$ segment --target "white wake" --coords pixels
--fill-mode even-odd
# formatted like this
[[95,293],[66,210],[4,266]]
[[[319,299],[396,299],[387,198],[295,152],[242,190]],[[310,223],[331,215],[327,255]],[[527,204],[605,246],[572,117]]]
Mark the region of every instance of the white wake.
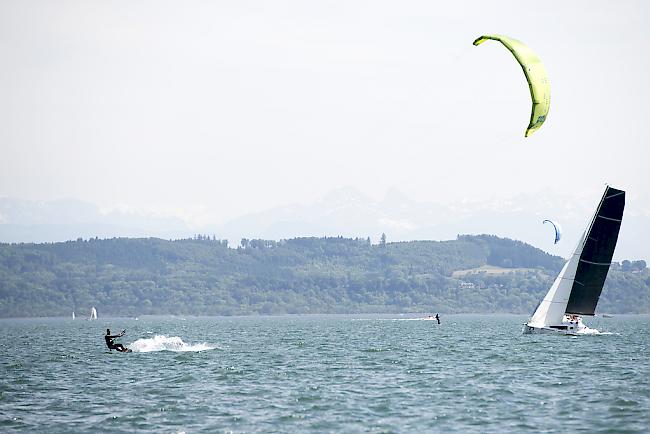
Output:
[[609,332],[601,332],[597,330],[590,329],[589,331],[583,332],[577,332],[578,335],[584,335],[597,336],[608,335],[612,335],[615,333]]
[[156,335],[152,338],[139,339],[126,346],[134,352],[153,352],[162,351],[185,352],[196,352],[210,350],[217,348],[217,347],[207,343],[193,344],[186,343],[178,336],[169,337],[162,335]]

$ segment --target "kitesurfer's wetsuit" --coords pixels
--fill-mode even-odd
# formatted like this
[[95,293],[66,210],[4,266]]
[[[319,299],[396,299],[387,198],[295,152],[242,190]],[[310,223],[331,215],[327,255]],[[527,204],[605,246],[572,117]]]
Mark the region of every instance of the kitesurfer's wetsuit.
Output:
[[117,343],[117,345],[114,341],[114,339],[121,337],[124,333],[117,335],[110,335],[108,332],[105,336],[105,338],[106,344],[110,350],[114,349],[118,351],[123,352],[127,351],[127,348],[122,345],[123,344]]

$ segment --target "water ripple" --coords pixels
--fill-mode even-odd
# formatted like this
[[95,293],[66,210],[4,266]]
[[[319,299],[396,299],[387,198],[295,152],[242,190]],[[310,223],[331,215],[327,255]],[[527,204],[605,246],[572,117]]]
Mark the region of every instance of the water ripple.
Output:
[[[0,431],[103,432],[432,432],[647,432],[650,421],[649,317],[617,317],[606,323],[614,334],[573,339],[555,336],[522,336],[519,331],[524,318],[516,316],[458,316],[446,316],[441,326],[431,321],[386,321],[386,317],[365,316],[361,322],[346,316],[219,318],[153,318],[101,320],[97,322],[53,320],[0,320],[0,344],[5,350],[0,361]],[[130,340],[149,352],[122,354],[104,350],[102,334],[106,328],[128,328]],[[67,345],[51,347],[52,333]],[[217,349],[205,352],[204,344]]]

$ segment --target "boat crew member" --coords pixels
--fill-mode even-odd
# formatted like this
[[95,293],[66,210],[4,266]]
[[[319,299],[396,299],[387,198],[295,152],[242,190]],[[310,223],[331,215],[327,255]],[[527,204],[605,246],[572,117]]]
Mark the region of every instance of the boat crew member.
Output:
[[116,343],[113,341],[117,338],[121,337],[125,334],[125,330],[123,330],[120,334],[116,335],[111,335],[110,329],[107,329],[106,332],[105,339],[107,347],[108,345],[109,350],[115,349],[118,351],[122,352],[126,352],[129,350],[120,343]]

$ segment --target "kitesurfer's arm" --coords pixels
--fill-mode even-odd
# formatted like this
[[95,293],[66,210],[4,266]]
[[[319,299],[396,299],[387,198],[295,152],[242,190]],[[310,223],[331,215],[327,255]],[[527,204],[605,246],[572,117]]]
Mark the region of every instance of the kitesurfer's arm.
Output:
[[111,339],[115,339],[121,337],[125,335],[125,330],[123,330],[120,334],[114,335],[106,335],[106,338]]

